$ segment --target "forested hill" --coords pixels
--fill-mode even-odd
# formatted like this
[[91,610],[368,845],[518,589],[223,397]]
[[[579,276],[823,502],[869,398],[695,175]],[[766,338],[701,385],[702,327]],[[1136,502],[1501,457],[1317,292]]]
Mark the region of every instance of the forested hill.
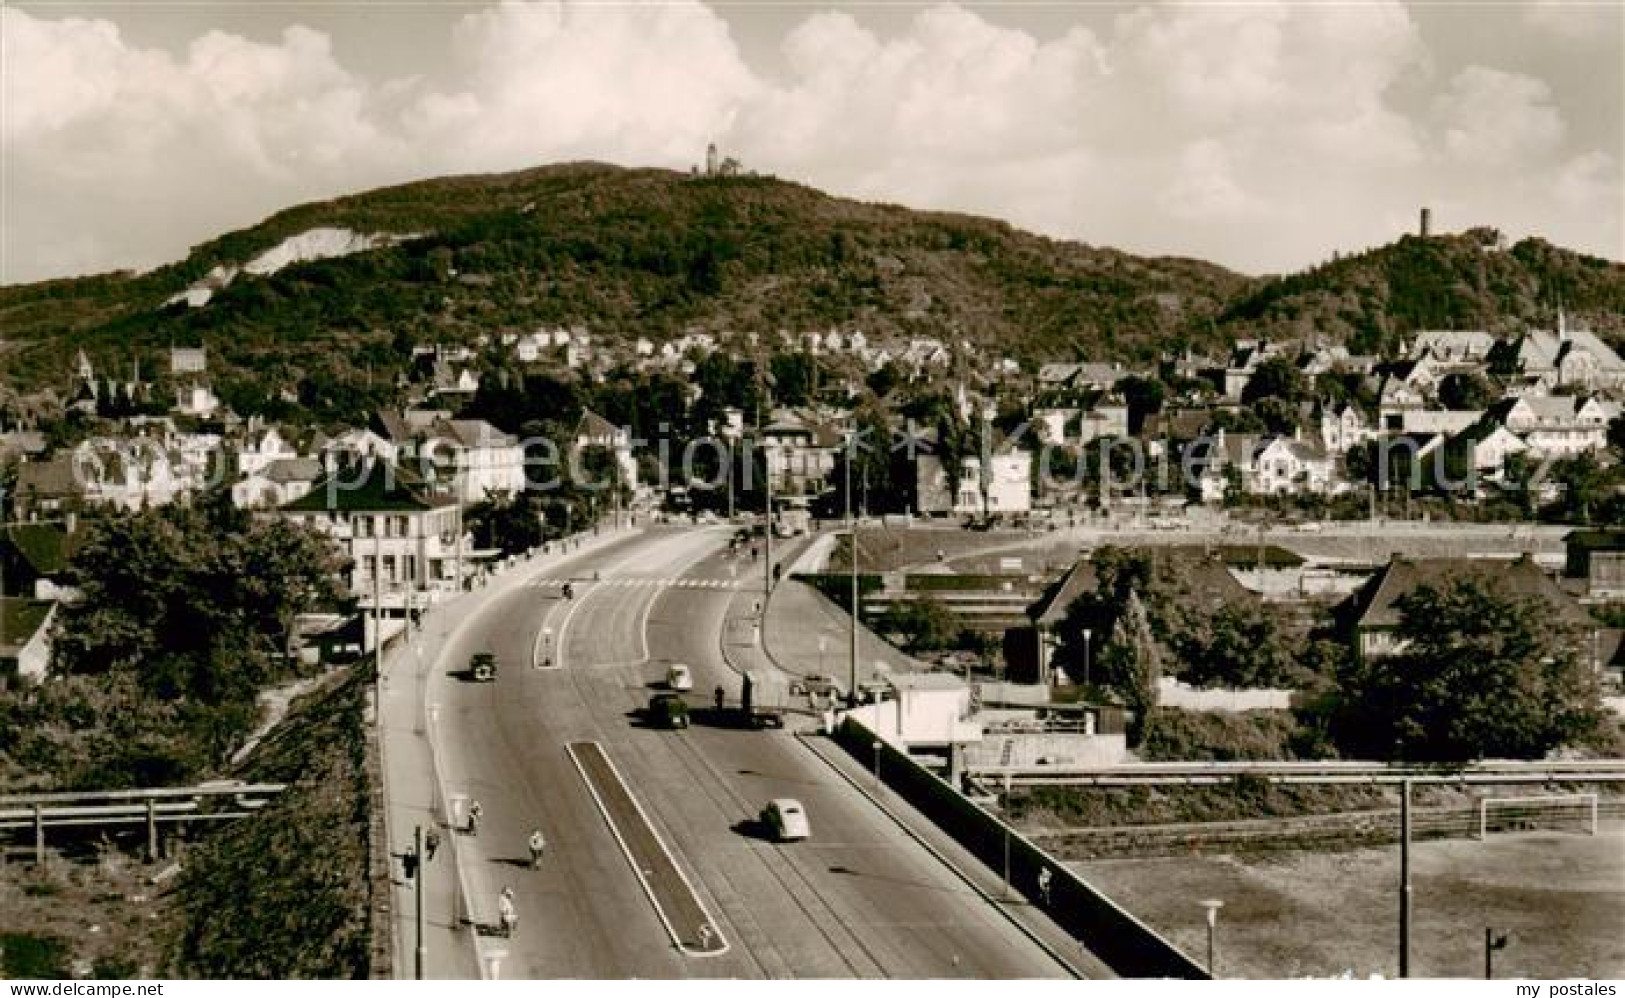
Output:
[[[1177,345],[1218,346],[1239,335],[1321,332],[1369,350],[1418,326],[1549,324],[1556,299],[1600,329],[1617,329],[1625,300],[1625,268],[1530,240],[1504,251],[1483,247],[1483,233],[1400,242],[1279,280],[1248,278],[1198,260],[1144,257],[1026,234],[998,221],[838,199],[794,183],[750,176],[703,178],[667,171],[571,163],[500,175],[443,178],[303,205],[197,247],[184,260],[142,275],[108,275],[0,288],[0,387],[21,392],[66,385],[74,352],[82,346],[98,367],[125,378],[136,359],[147,373],[169,345],[206,345],[212,380],[233,405],[273,387],[393,385],[413,344],[456,343],[481,335],[581,323],[604,341],[645,335],[657,341],[687,330],[862,329],[872,340],[893,335],[964,339],[1024,360],[1141,359]],[[297,263],[264,275],[240,273],[201,307],[164,303],[217,268],[232,270],[304,233],[325,227],[409,239],[343,256]]]
[[1356,255],[1344,256],[1301,273],[1256,284],[1237,295],[1224,309],[1220,328],[1245,329],[1251,334],[1299,336],[1317,331],[1332,342],[1346,342],[1357,353],[1377,353],[1418,329],[1483,329],[1499,333],[1517,333],[1529,327],[1554,328],[1558,308],[1617,343],[1625,333],[1625,265],[1563,249],[1535,237],[1507,246],[1493,229],[1479,228],[1455,235],[1405,236],[1392,244]]

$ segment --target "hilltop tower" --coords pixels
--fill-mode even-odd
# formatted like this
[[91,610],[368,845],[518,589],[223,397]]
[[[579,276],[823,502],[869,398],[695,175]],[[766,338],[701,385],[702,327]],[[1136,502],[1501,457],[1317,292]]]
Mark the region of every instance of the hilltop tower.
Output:
[[1420,220],[1419,233],[1421,238],[1426,239],[1430,237],[1431,233],[1431,209],[1423,206],[1420,210]]
[[707,145],[705,175],[713,178],[718,174],[719,166],[718,150],[716,144],[713,142]]

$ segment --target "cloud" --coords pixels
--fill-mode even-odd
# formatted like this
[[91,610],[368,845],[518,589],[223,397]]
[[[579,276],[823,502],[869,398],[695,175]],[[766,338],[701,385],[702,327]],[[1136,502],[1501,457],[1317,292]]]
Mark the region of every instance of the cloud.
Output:
[[646,6],[509,2],[465,16],[452,35],[452,55],[468,84],[454,93],[426,93],[404,115],[405,132],[419,148],[454,150],[459,169],[508,169],[553,159],[585,157],[670,164],[692,158],[708,139],[727,129],[740,104],[753,100],[758,84],[739,56],[725,23],[701,3],[677,2]]
[[1584,2],[1577,0],[1536,0],[1523,8],[1522,19],[1529,26],[1569,43],[1607,44],[1610,39],[1617,41],[1625,21],[1625,11],[1618,3],[1607,0]]
[[[992,214],[1044,233],[1145,252],[1204,256],[1247,271],[1282,270],[1390,238],[1421,202],[1444,206],[1459,222],[1562,234],[1583,248],[1619,256],[1618,158],[1543,79],[1483,65],[1444,65],[1408,7],[1394,0],[1355,4],[1273,2],[1144,6],[1043,37],[950,3],[923,8],[886,33],[842,7],[811,13],[783,33],[774,65],[748,65],[730,31],[729,8],[691,0],[647,5],[546,1],[470,9],[420,61],[434,72],[403,79],[373,78],[345,64],[319,20],[262,41],[210,30],[175,50],[134,45],[112,20],[54,19],[0,7],[0,135],[6,167],[0,281],[174,260],[191,244],[299,201],[435,174],[508,169],[581,158],[684,168],[713,140],[750,166],[852,196]],[[1528,8],[1528,30],[1571,31],[1571,12]],[[1509,53],[1525,40],[1509,35],[1498,43]],[[1495,44],[1473,55],[1488,64]]]
[[1565,136],[1566,127],[1562,115],[1551,102],[1551,91],[1544,82],[1524,75],[1471,65],[1454,77],[1447,92],[1437,100],[1438,114],[1444,124],[1444,147],[1457,160],[1481,166],[1518,166],[1548,157],[1556,151]]

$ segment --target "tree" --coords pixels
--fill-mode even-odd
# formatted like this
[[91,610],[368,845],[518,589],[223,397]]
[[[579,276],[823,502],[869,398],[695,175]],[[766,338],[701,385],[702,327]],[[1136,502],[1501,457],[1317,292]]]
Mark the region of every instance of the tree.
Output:
[[812,401],[817,379],[817,369],[815,360],[805,352],[775,354],[771,360],[770,369],[774,378],[774,399],[777,404],[794,407],[804,405]]
[[1602,466],[1593,454],[1587,452],[1556,462],[1552,469],[1552,478],[1563,486],[1560,508],[1561,515],[1568,520],[1589,524],[1593,522],[1593,515],[1609,497],[1613,490],[1615,475],[1611,470]]
[[1309,397],[1308,380],[1295,364],[1286,357],[1277,355],[1267,358],[1259,364],[1243,389],[1242,402],[1251,404],[1266,398],[1277,398],[1291,407]]
[[905,649],[913,653],[942,650],[953,645],[958,634],[958,624],[955,617],[940,600],[933,596],[924,595],[912,600],[895,602],[889,607],[880,624],[882,631],[900,636]]
[[1446,375],[1440,383],[1438,391],[1440,401],[1448,410],[1478,410],[1487,407],[1493,398],[1489,383],[1476,371],[1458,371]]
[[1159,649],[1152,635],[1145,607],[1137,595],[1131,591],[1101,653],[1100,668],[1094,683],[1114,691],[1133,714],[1133,720],[1127,733],[1130,743],[1142,744],[1154,729],[1162,668]]
[[1582,654],[1583,635],[1554,621],[1547,604],[1509,592],[1498,578],[1460,577],[1436,586],[1422,585],[1398,600],[1400,652],[1349,662],[1338,680],[1332,723],[1332,735],[1346,756],[1372,758],[1396,757],[1414,761],[1463,762],[1484,758],[1539,758],[1555,748],[1584,741],[1598,729],[1602,716],[1596,674]]
[[1147,418],[1161,411],[1166,395],[1166,387],[1162,381],[1137,375],[1130,375],[1119,382],[1117,388],[1122,394],[1128,406],[1128,428],[1131,435],[1140,433]]
[[1614,418],[1609,424],[1607,432],[1608,445],[1620,456],[1625,457],[1625,414]]
[[1276,617],[1261,607],[1227,602],[1212,613],[1186,611],[1172,643],[1183,664],[1182,679],[1198,687],[1263,688],[1295,686],[1304,674],[1297,665],[1295,651]]
[[1257,401],[1253,410],[1268,432],[1275,434],[1291,434],[1296,430],[1299,420],[1299,414],[1296,406],[1279,397],[1269,396]]

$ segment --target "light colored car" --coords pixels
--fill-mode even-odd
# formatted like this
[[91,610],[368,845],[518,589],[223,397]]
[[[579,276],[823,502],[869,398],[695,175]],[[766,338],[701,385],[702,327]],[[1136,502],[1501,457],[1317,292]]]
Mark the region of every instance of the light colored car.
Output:
[[668,670],[666,680],[668,688],[675,691],[691,691],[695,687],[691,669],[686,664],[671,664]]
[[778,798],[770,801],[761,813],[759,820],[763,828],[777,841],[790,841],[807,839],[810,835],[810,825],[803,806],[798,800],[787,798]]

